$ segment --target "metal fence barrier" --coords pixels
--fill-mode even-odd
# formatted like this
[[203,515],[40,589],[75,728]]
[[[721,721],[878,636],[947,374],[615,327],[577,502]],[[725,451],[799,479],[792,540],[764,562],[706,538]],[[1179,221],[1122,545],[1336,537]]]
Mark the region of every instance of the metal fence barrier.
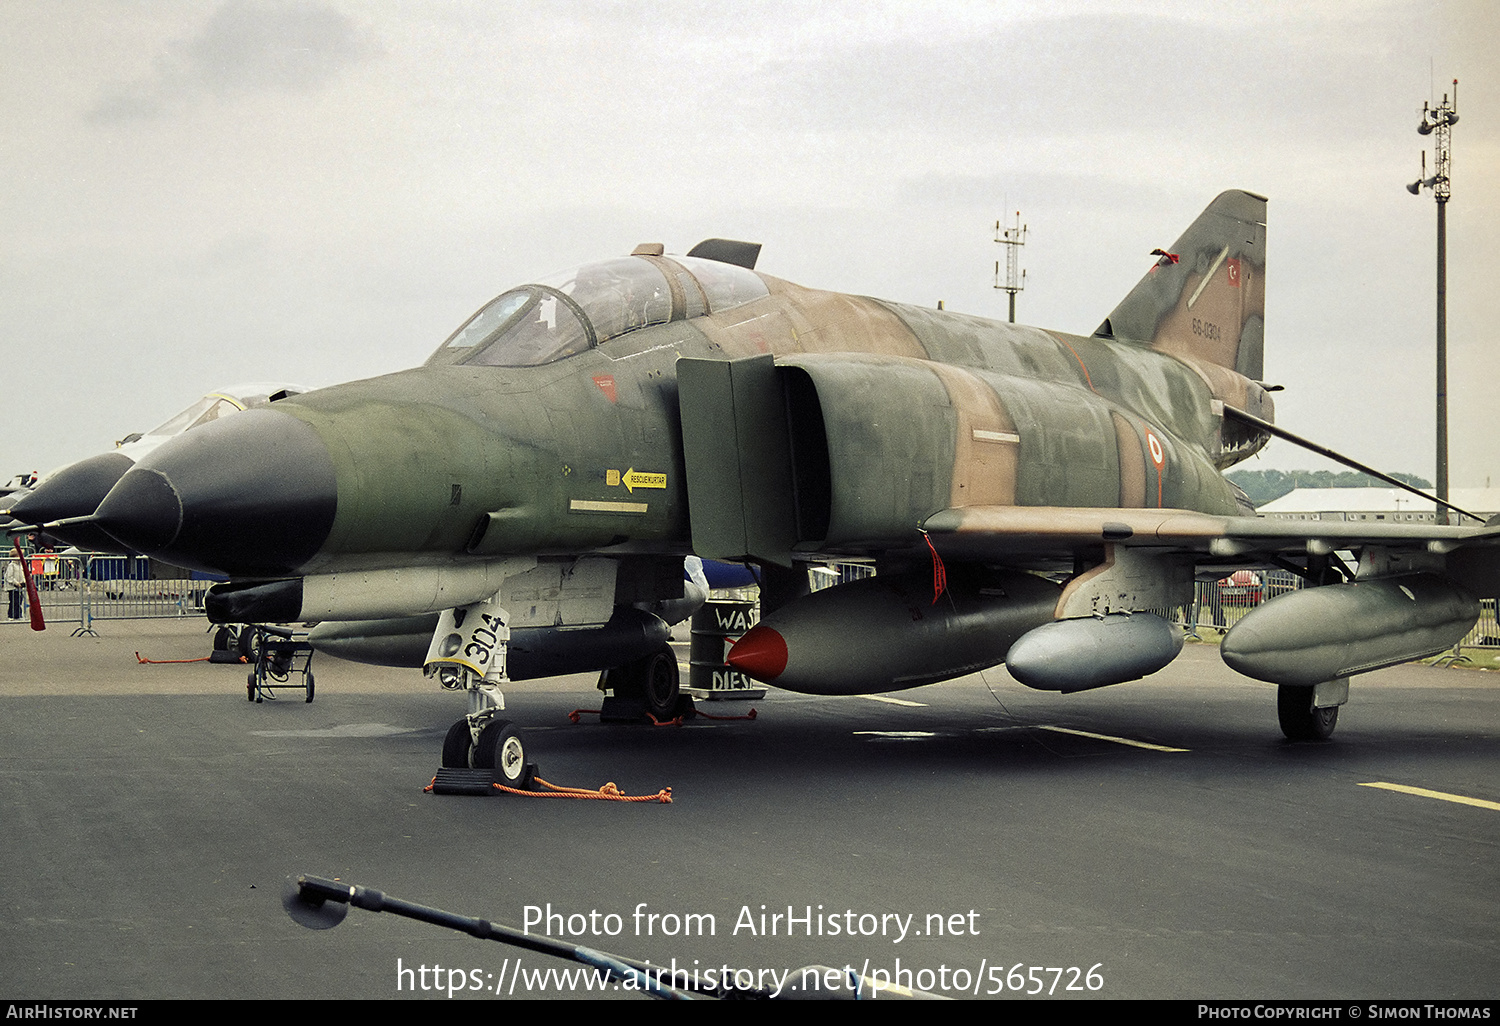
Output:
[[1195,601],[1191,607],[1182,607],[1174,619],[1193,634],[1198,627],[1231,628],[1250,611],[1272,598],[1301,588],[1304,582],[1294,574],[1280,570],[1255,571],[1243,570],[1218,581],[1196,581],[1195,586]]
[[[1194,605],[1160,613],[1182,626],[1192,635],[1202,626],[1228,630],[1252,609],[1277,596],[1303,587],[1303,580],[1290,572],[1278,570],[1240,571],[1222,580],[1196,583]],[[1480,615],[1475,625],[1457,647],[1470,648],[1500,648],[1500,631],[1494,599],[1487,598],[1480,601]]]
[[[154,578],[152,562],[145,557],[81,553],[36,553],[27,556],[44,617],[50,623],[77,623],[76,634],[92,634],[95,620],[121,620],[202,615],[204,595],[214,582],[207,580]],[[21,617],[9,623],[25,623],[29,614],[23,608]]]

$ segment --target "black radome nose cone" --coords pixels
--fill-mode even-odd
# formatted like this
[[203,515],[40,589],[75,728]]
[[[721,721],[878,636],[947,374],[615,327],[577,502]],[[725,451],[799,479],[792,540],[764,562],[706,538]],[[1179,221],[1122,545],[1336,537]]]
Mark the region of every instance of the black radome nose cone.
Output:
[[[11,507],[12,514],[22,524],[39,524],[91,515],[118,480],[133,466],[133,459],[118,452],[107,452],[69,465],[49,475],[29,494],[20,499]],[[91,524],[77,524],[62,528],[50,528],[48,535],[67,544],[100,551],[126,551],[117,541]]]
[[109,534],[136,551],[155,555],[161,553],[180,533],[183,509],[178,494],[169,481],[158,471],[136,467],[129,471],[111,491],[99,508],[99,524]]
[[23,523],[40,523],[90,515],[110,490],[133,465],[131,458],[117,452],[109,452],[76,462],[48,476],[30,493],[11,506],[11,514]]
[[316,553],[328,536],[337,506],[336,478],[328,451],[312,427],[287,412],[255,409],[192,429],[153,451],[123,476],[96,511],[98,525],[126,546],[176,565],[234,576],[269,577],[293,575]]

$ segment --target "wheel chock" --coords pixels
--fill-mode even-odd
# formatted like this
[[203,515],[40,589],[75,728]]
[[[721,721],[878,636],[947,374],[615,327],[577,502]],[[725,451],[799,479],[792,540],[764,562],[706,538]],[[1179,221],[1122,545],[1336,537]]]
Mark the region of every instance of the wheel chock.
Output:
[[649,723],[645,700],[635,698],[616,696],[606,696],[601,704],[600,719],[602,723]]
[[494,794],[495,773],[492,769],[449,768],[445,767],[438,770],[431,787],[432,793],[437,794],[484,796]]
[[[438,770],[429,789],[435,794],[486,796],[497,793],[494,785],[502,783],[494,769],[480,768],[455,768],[445,767]],[[519,784],[518,790],[532,790],[539,771],[536,764],[527,762]]]

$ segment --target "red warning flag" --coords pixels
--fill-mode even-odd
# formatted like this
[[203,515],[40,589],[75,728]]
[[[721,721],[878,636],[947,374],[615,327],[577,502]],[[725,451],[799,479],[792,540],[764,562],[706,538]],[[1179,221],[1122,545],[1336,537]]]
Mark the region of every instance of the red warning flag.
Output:
[[30,610],[30,624],[32,631],[45,631],[45,624],[38,593],[28,562],[22,555],[19,536],[13,540],[16,558],[21,564],[25,578],[25,584]]
[[946,569],[941,558],[932,543],[926,531],[922,530],[921,532],[931,553],[933,572],[933,580],[934,596],[931,604],[935,605],[946,589]]

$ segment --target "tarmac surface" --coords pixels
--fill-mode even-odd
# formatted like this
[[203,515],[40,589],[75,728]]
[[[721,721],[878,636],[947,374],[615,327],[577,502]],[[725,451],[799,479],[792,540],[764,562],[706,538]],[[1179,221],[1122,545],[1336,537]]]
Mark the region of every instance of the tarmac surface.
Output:
[[[568,722],[569,710],[599,707],[592,675],[513,685],[506,715],[525,729],[530,758],[553,783],[592,787],[614,780],[627,795],[672,790],[672,804],[428,795],[443,735],[464,704],[411,671],[381,670],[316,656],[316,701],[291,690],[264,704],[247,703],[244,666],[138,663],[208,655],[204,622],[193,620],[97,623],[98,639],[0,627],[0,999],[310,998],[634,996],[555,975],[572,964],[395,917],[355,910],[338,929],[314,933],[291,922],[279,903],[284,877],[305,872],[381,889],[387,894],[519,927],[539,915],[534,931],[688,971],[748,969],[766,984],[803,965],[846,966],[962,997],[1039,989],[1055,998],[1495,999],[1500,993],[1500,675],[1409,666],[1358,677],[1331,743],[1286,743],[1276,727],[1274,689],[1229,672],[1210,645],[1190,645],[1173,665],[1147,680],[1067,697],[1029,691],[998,670],[881,699],[813,698],[771,690],[754,720],[697,720],[677,729]],[[715,714],[744,712],[740,703],[704,703]]]

